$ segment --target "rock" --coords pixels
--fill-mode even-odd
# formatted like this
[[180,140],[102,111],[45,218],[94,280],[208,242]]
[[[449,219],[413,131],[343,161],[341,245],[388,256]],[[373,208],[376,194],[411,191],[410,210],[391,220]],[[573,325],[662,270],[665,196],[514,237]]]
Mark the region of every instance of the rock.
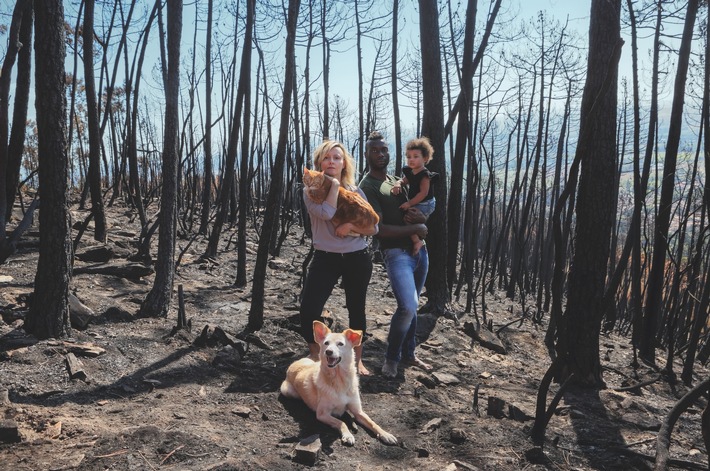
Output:
[[460,380],[458,378],[451,374],[439,372],[436,372],[431,374],[440,384],[449,385],[455,385],[460,383]]
[[415,451],[417,452],[417,456],[420,458],[426,458],[430,456],[430,451],[424,448],[417,448]]
[[105,353],[105,349],[94,344],[90,343],[78,343],[70,341],[63,341],[61,342],[56,342],[57,345],[64,347],[66,351],[80,356],[89,357],[96,357],[101,355]]
[[622,420],[631,424],[633,424],[641,430],[646,431],[659,432],[662,423],[658,420],[646,414],[642,413],[628,413],[622,415]]
[[238,368],[241,363],[243,353],[238,352],[236,349],[229,345],[222,348],[215,356],[212,362],[212,365],[219,368],[224,368],[230,370]]
[[421,374],[423,375],[418,375],[416,379],[426,387],[429,389],[433,389],[436,388],[437,382],[435,379],[430,376]]
[[269,260],[268,263],[269,268],[276,270],[288,270],[292,268],[292,265],[288,262],[282,259],[276,258]]
[[453,443],[457,444],[461,444],[468,440],[468,436],[464,429],[458,428],[453,428],[450,433],[450,441]]
[[477,328],[472,322],[466,322],[464,325],[464,332],[478,342],[484,347],[494,351],[494,352],[502,354],[507,354],[507,350],[498,337],[487,329],[486,327],[481,325]]
[[505,415],[503,411],[506,403],[505,401],[499,398],[493,396],[489,396],[488,398],[487,415],[492,416],[499,419],[503,418]]
[[[214,347],[219,345],[230,346],[234,349],[233,351],[239,355],[239,361],[248,350],[248,344],[241,340],[237,339],[222,329],[222,328],[209,325],[205,325],[200,334],[194,341],[194,345],[198,347]],[[229,352],[230,356],[233,352]]]
[[534,417],[529,415],[516,406],[509,403],[508,408],[508,417],[513,420],[520,422],[523,422],[534,419]]
[[57,421],[53,423],[47,424],[45,428],[44,433],[48,438],[52,439],[56,439],[60,437],[62,433],[62,421]]
[[542,448],[543,447],[534,447],[525,451],[525,457],[527,461],[533,464],[543,464],[547,462],[547,458]]
[[22,441],[19,433],[18,427],[16,422],[12,420],[0,420],[0,443],[16,443]]
[[93,311],[82,303],[75,295],[69,293],[68,299],[70,311],[70,319],[72,327],[73,327],[79,330],[84,330],[95,317],[95,315]]
[[321,451],[321,441],[318,434],[315,434],[304,439],[296,445],[295,450],[294,461],[310,466],[314,466],[318,459]]
[[249,407],[243,406],[236,406],[233,410],[232,408],[232,413],[238,416],[245,418],[249,418],[250,416],[251,410]]
[[104,245],[99,246],[91,247],[75,254],[75,258],[82,261],[87,262],[96,262],[105,263],[112,259],[116,257],[116,255],[113,250],[109,247]]
[[112,323],[119,322],[132,322],[134,318],[132,314],[124,309],[117,307],[113,306],[108,308],[100,317],[106,322]]
[[460,461],[461,460],[455,460],[452,462],[456,465],[456,469],[460,469],[468,471],[478,471],[481,469],[477,467],[468,463]]
[[37,338],[31,335],[27,335],[24,330],[16,329],[5,334],[0,337],[0,351],[10,352],[10,350],[14,350],[34,345],[38,342]]
[[425,424],[421,431],[418,433],[422,434],[426,434],[431,432],[439,428],[443,422],[443,418],[436,418],[431,420],[426,424]]

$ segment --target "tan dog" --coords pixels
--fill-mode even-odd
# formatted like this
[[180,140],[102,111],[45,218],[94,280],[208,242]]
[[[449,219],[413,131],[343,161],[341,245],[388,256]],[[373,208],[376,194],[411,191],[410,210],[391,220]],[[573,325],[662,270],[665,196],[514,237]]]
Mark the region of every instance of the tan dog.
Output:
[[347,445],[354,445],[354,437],[345,423],[333,416],[341,416],[347,411],[354,415],[355,420],[373,432],[382,443],[389,445],[397,445],[397,439],[378,425],[363,411],[359,391],[359,384],[356,368],[353,348],[360,345],[362,338],[362,331],[347,329],[341,333],[332,333],[326,325],[318,321],[313,321],[314,339],[320,346],[319,362],[308,358],[300,359],[289,366],[286,379],[281,386],[281,393],[287,397],[303,400],[316,414],[318,420],[340,431],[342,442]]

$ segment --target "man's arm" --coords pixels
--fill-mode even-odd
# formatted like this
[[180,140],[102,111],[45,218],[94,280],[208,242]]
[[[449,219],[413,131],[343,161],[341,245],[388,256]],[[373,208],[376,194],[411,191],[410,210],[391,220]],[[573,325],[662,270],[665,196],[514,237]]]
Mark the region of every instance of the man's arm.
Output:
[[404,221],[408,224],[414,224],[425,223],[427,218],[424,215],[419,209],[412,207],[407,210],[404,216]]
[[[398,225],[384,224],[380,222],[379,227],[379,232],[377,235],[378,238],[399,238],[408,237],[415,234],[424,239],[428,233],[428,229],[424,223],[426,221],[426,217],[416,208],[409,208],[405,214],[404,219],[407,224],[405,225]],[[381,222],[382,220],[382,214],[378,214]]]
[[418,224],[394,225],[385,224],[379,223],[379,231],[376,237],[381,238],[401,238],[408,237],[415,234],[422,239],[426,238],[428,230],[425,224],[421,223]]

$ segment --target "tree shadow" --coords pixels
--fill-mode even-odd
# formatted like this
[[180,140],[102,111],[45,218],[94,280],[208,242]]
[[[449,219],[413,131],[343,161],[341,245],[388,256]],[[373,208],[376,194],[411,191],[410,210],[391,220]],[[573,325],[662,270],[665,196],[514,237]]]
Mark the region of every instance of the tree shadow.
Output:
[[127,399],[156,390],[173,387],[179,384],[198,383],[202,380],[218,378],[223,372],[215,368],[208,368],[203,364],[192,364],[177,368],[169,369],[167,368],[191,352],[195,351],[194,347],[190,346],[181,348],[160,360],[137,370],[130,375],[122,376],[113,383],[83,390],[66,393],[58,391],[41,394],[21,394],[13,391],[10,398],[13,403],[37,404],[45,406],[55,406],[67,403],[73,403],[83,405],[94,403],[101,400],[118,398]]
[[591,466],[595,469],[627,471],[632,470],[648,470],[652,469],[648,462],[637,456],[630,456],[617,450],[617,447],[623,447],[625,443],[617,418],[612,417],[602,401],[598,390],[591,390],[572,387],[564,395],[565,404],[571,407],[570,415],[572,427],[576,435],[576,442],[579,453],[585,456]]

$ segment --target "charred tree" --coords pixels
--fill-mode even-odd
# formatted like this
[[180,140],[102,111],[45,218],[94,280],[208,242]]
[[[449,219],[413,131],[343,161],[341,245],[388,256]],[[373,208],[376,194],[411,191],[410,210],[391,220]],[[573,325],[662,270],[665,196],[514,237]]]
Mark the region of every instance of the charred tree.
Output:
[[106,242],[106,220],[101,189],[101,141],[94,74],[93,52],[94,36],[94,12],[95,0],[85,0],[85,5],[83,31],[83,56],[85,89],[87,104],[89,147],[88,183],[90,191],[92,206],[92,212],[95,226],[94,239],[101,242]]
[[652,260],[647,289],[645,307],[642,323],[642,333],[640,337],[639,350],[640,357],[651,364],[655,364],[655,352],[660,315],[662,306],[666,256],[668,248],[668,237],[673,201],[676,167],[682,125],[685,89],[695,20],[698,8],[698,0],[689,0],[685,20],[685,24],[678,57],[678,65],[674,87],[674,93],[661,186],[661,194],[658,209],[658,214],[654,227],[654,242]]
[[575,249],[570,270],[566,309],[560,321],[556,354],[562,358],[562,378],[575,374],[574,382],[585,387],[598,388],[604,385],[599,357],[599,338],[602,315],[601,299],[603,295],[609,252],[614,203],[610,186],[615,172],[616,153],[617,85],[618,63],[623,43],[620,37],[620,20],[621,0],[593,0],[591,7],[587,77],[582,99],[580,133],[575,159],[580,165],[579,184],[576,207]]
[[71,276],[71,261],[73,256],[71,238],[71,225],[67,192],[68,172],[68,161],[66,141],[65,49],[64,9],[62,0],[46,0],[35,4],[37,34],[35,43],[36,65],[36,105],[42,112],[37,114],[40,198],[42,202],[39,216],[40,234],[39,258],[30,308],[25,320],[25,330],[41,339],[65,337],[70,334],[68,295]]
[[246,330],[251,331],[259,330],[263,326],[264,306],[264,293],[267,265],[271,240],[278,228],[277,224],[280,208],[279,204],[283,187],[283,178],[289,134],[290,113],[295,66],[295,39],[300,0],[289,0],[287,14],[287,32],[283,94],[280,117],[279,135],[276,153],[271,171],[271,181],[264,214],[264,219],[260,236],[252,286],[252,300],[249,313],[249,320]]
[[245,54],[249,50],[248,56],[243,58],[240,80],[244,80],[243,113],[243,125],[241,151],[239,197],[238,202],[239,207],[237,223],[238,231],[237,252],[238,258],[235,285],[239,287],[247,286],[246,262],[247,222],[251,181],[249,173],[249,166],[251,154],[250,149],[251,103],[251,76],[249,72],[251,67],[251,31],[255,18],[255,0],[247,0],[247,32],[244,46]]
[[[7,210],[6,217],[10,218],[11,213],[19,183],[20,171],[25,138],[31,79],[31,58],[33,23],[33,1],[21,1],[17,4],[23,6],[22,19],[19,31],[18,43],[19,49],[17,53],[17,74],[15,86],[13,117],[7,150],[6,199]],[[0,84],[4,80],[5,72],[3,65],[2,77],[0,77]],[[0,225],[4,228],[5,221]]]
[[[8,151],[9,101],[12,72],[20,47],[20,33],[23,23],[31,22],[31,0],[18,1],[13,12],[10,28],[8,47],[2,65],[0,77],[0,255],[11,252],[6,236],[6,225],[10,216],[12,198],[8,197],[8,193],[14,194],[17,182],[10,182]],[[29,14],[26,14],[26,8],[29,4]]]
[[212,158],[212,135],[211,131],[212,125],[212,55],[211,51],[212,45],[213,2],[213,1],[214,0],[208,0],[207,4],[208,12],[207,20],[205,52],[206,57],[205,74],[205,119],[204,142],[204,165],[202,190],[200,223],[199,234],[207,234],[207,229],[212,200],[211,196],[213,175],[212,170],[213,163]]
[[[225,165],[220,190],[217,214],[213,225],[205,255],[210,258],[216,257],[219,241],[224,223],[227,219],[227,213],[230,206],[230,201],[235,183],[235,169],[241,124],[241,114],[244,106],[245,96],[249,91],[249,87],[251,83],[251,66],[254,11],[253,0],[247,2],[247,9],[252,12],[247,11],[245,32],[240,69],[240,75],[237,90],[236,104],[229,137]],[[242,180],[247,180],[247,175],[241,175]]]
[[180,45],[182,29],[182,0],[167,0],[167,11],[168,53],[164,143],[162,163],[162,182],[159,221],[158,253],[155,267],[156,271],[153,287],[140,307],[139,316],[146,317],[167,317],[170,308],[175,274],[175,243],[176,237],[178,165],[179,159],[178,136],[179,123]]
[[438,7],[436,0],[419,0],[420,37],[423,103],[422,135],[429,138],[434,149],[439,155],[430,162],[429,169],[440,174],[435,185],[435,197],[438,202],[436,209],[427,222],[429,230],[427,242],[430,265],[426,284],[428,296],[427,310],[438,315],[444,314],[449,300],[449,293],[446,275],[447,233],[447,212],[445,203],[447,199],[447,175],[444,155],[445,143],[443,104],[443,90]]

